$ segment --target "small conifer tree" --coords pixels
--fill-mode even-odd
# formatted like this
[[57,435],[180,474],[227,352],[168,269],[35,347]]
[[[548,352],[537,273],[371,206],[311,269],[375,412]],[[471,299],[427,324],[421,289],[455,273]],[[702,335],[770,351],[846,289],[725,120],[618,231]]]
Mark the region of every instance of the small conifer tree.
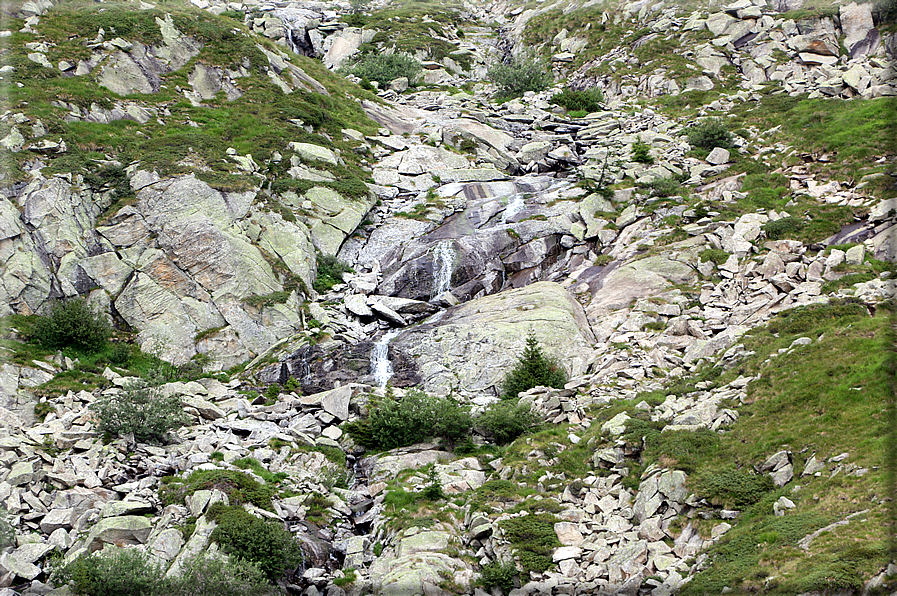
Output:
[[502,383],[502,399],[516,398],[519,393],[537,386],[544,386],[562,388],[568,379],[566,371],[555,358],[548,357],[543,353],[533,332],[529,333],[526,342],[526,347],[514,369],[506,375]]

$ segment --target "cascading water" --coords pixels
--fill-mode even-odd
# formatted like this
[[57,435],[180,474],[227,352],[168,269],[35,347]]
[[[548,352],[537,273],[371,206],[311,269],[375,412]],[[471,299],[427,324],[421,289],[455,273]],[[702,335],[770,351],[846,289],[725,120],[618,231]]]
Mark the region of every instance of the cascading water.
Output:
[[431,296],[435,297],[450,290],[451,280],[455,256],[455,252],[451,240],[445,240],[438,243],[434,249],[434,290]]
[[523,195],[518,193],[513,195],[509,200],[502,215],[502,224],[507,224],[509,219],[513,218],[517,214],[525,207]]
[[392,364],[388,357],[389,353],[389,342],[398,334],[399,330],[391,330],[383,335],[378,341],[374,343],[374,347],[371,353],[371,372],[378,386],[385,387],[389,380],[393,375],[393,369]]

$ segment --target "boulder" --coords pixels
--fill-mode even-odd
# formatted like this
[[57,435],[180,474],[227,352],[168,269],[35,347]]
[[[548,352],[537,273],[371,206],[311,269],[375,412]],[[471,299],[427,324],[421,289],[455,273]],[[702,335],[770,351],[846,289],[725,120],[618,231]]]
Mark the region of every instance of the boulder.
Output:
[[105,544],[112,544],[118,546],[144,544],[152,531],[153,527],[151,521],[144,517],[136,516],[105,517],[91,528],[86,540],[86,546],[90,552],[102,549]]
[[[519,289],[506,291],[494,296],[487,296],[450,308],[437,322],[421,324],[400,333],[391,344],[415,355],[425,390],[446,393],[452,389],[468,392],[494,391],[521,352],[527,335],[532,330],[546,353],[558,357],[572,375],[584,369],[594,339],[581,307],[560,285],[550,282],[539,282]],[[472,362],[477,362],[478,366],[468,366]]]

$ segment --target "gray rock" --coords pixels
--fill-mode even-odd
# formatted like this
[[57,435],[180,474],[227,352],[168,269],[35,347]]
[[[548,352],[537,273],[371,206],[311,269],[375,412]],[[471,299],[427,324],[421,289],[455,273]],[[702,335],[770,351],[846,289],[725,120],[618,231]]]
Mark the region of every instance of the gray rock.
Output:
[[719,165],[724,164],[729,162],[730,158],[730,152],[726,149],[717,147],[712,150],[706,159],[707,162],[713,165]]
[[129,545],[144,544],[152,531],[152,523],[146,518],[137,516],[106,517],[91,528],[86,540],[87,549],[93,551],[101,549],[104,544]]

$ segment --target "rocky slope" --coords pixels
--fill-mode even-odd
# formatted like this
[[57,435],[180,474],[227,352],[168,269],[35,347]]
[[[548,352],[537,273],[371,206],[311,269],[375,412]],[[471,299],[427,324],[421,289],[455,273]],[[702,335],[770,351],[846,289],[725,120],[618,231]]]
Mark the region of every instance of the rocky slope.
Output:
[[[48,585],[52,552],[67,560],[108,547],[135,546],[176,574],[199,552],[216,549],[209,507],[230,497],[211,486],[171,503],[163,488],[199,470],[241,470],[266,485],[262,472],[282,473],[270,509],[246,506],[253,515],[280,521],[302,545],[305,563],[280,586],[294,594],[483,594],[477,581],[492,564],[516,564],[513,594],[820,593],[895,589],[886,451],[894,436],[889,360],[894,267],[896,32],[865,4],[800,14],[789,2],[744,2],[686,11],[660,4],[369,6],[362,22],[340,3],[215,3],[197,0],[190,8],[32,3],[8,7],[2,75],[8,106],[0,120],[4,164],[0,279],[7,325],[2,370],[0,502],[16,535],[0,556],[0,579],[10,594],[66,594],[68,588]],[[370,455],[351,440],[344,423],[362,419],[383,397],[387,380],[399,398],[411,387],[458,400],[477,414],[494,402],[529,333],[567,368],[571,380],[561,389],[535,388],[518,397],[547,422],[543,430],[499,448],[483,433],[464,449],[430,442]],[[181,396],[191,422],[166,446],[100,436],[89,404],[127,391],[141,370],[107,361],[86,365],[66,353],[29,352],[18,328],[59,298],[85,297],[116,325],[119,339],[182,368],[182,379],[161,385],[161,394]],[[526,47],[550,60],[558,80],[604,92],[601,110],[575,117],[550,101],[563,86],[497,104],[483,78],[492,61]],[[371,94],[330,72],[369,49],[415,51],[424,65],[423,88]],[[694,148],[688,135],[707,116],[722,117],[736,134],[730,147]],[[517,532],[531,522],[549,528],[547,567],[531,568]],[[315,285],[330,255],[354,267],[334,286]],[[432,483],[431,469],[447,496],[443,501],[400,500]]]

